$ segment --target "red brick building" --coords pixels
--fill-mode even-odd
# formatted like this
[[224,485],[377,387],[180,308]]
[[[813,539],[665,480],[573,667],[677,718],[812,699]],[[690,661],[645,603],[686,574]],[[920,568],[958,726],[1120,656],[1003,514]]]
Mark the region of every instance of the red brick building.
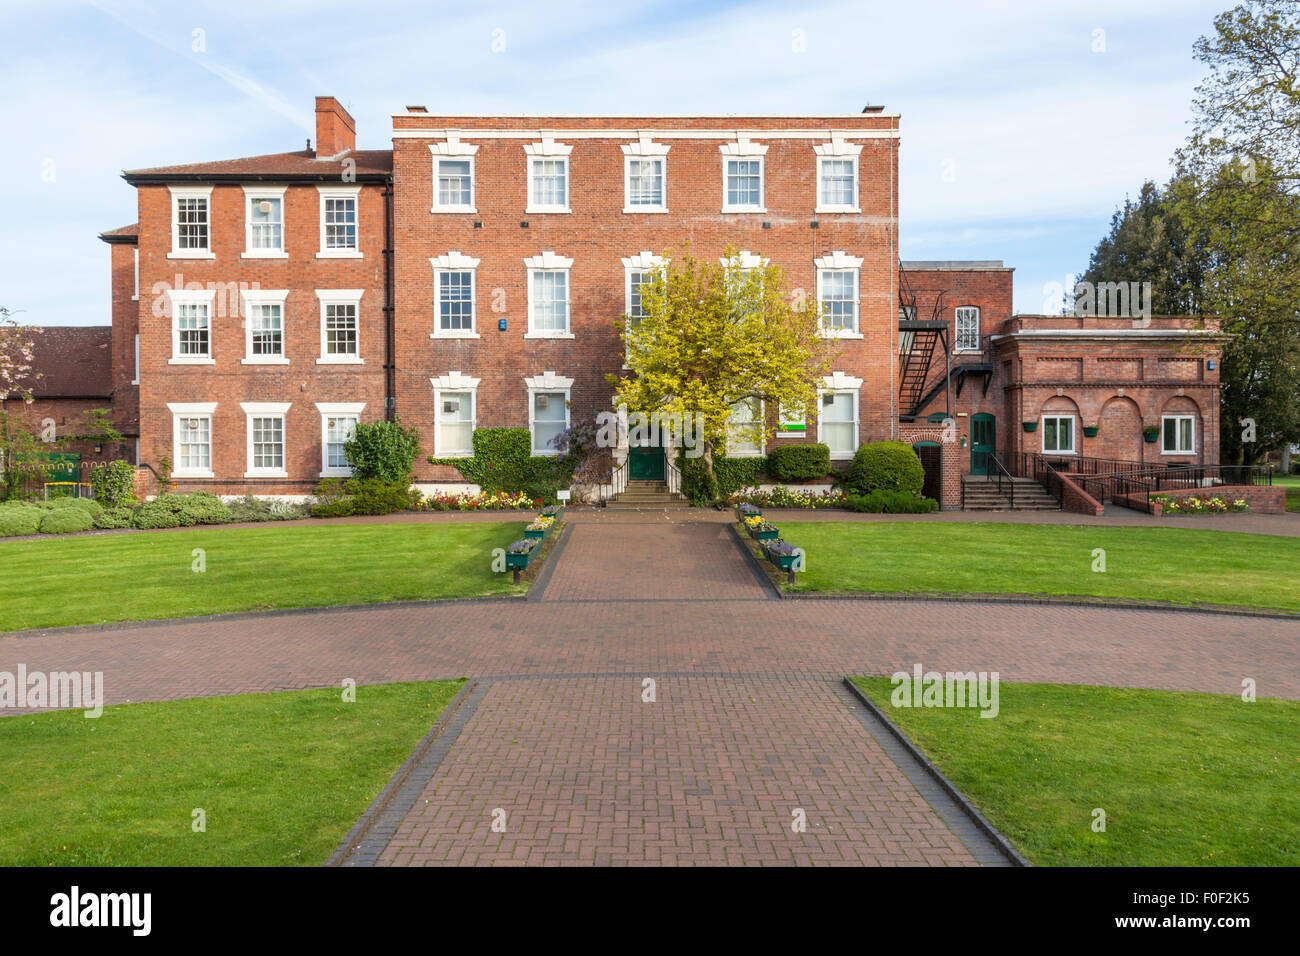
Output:
[[[1140,426],[1171,427],[1180,457],[1213,462],[1217,453],[1217,338],[1194,360],[1182,353],[1186,325],[1157,320],[1144,330],[1076,319],[1011,317],[1011,270],[998,263],[902,264],[898,260],[898,116],[870,106],[863,113],[815,116],[607,117],[437,115],[415,106],[393,116],[392,150],[357,150],[353,120],[333,98],[320,97],[315,150],[131,171],[123,177],[138,190],[139,226],[103,234],[113,253],[114,376],[137,378],[140,460],[180,484],[224,493],[305,494],[324,476],[347,473],[340,445],[352,423],[395,415],[420,430],[426,452],[445,459],[469,455],[475,427],[527,426],[537,455],[554,454],[548,440],[568,424],[610,408],[609,374],[623,370],[616,321],[638,309],[637,285],[660,260],[688,248],[698,259],[742,249],[740,267],[771,261],[785,272],[787,287],[818,296],[840,348],[815,418],[730,453],[760,455],[782,441],[823,441],[842,462],[862,443],[894,437],[923,444],[933,490],[949,507],[960,500],[960,477],[984,460],[970,450],[1009,456],[1042,449],[1049,432],[1062,453],[1117,456],[1155,454],[1140,438]],[[460,483],[456,468],[419,461],[416,481]],[[755,407],[752,413],[775,425],[780,410]],[[950,411],[958,431],[941,427]]]

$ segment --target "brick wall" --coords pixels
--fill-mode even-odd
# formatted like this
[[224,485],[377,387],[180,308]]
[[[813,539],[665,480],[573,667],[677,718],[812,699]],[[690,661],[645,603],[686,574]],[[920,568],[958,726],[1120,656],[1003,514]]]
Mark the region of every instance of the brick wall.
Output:
[[[550,371],[571,379],[572,421],[608,408],[613,390],[605,377],[622,373],[622,348],[615,325],[626,309],[624,257],[689,250],[696,258],[714,260],[730,245],[768,258],[785,271],[787,288],[816,296],[815,258],[840,250],[860,258],[859,317],[863,339],[845,341],[834,368],[863,381],[859,414],[861,442],[891,437],[896,299],[895,185],[897,177],[896,139],[863,139],[858,169],[861,214],[816,214],[816,155],[812,147],[831,138],[763,138],[763,130],[840,128],[888,133],[895,119],[867,114],[826,119],[758,118],[567,118],[533,119],[397,116],[394,142],[397,411],[404,421],[420,427],[428,451],[433,451],[435,410],[430,379],[455,371],[477,379],[477,426],[527,426],[529,396],[523,379]],[[766,149],[765,213],[722,214],[722,143],[735,141],[735,133],[698,139],[664,136],[666,130],[749,130]],[[570,272],[571,340],[528,339],[527,259],[547,251],[574,260]],[[455,251],[477,260],[477,339],[430,338],[435,322],[432,259]],[[564,130],[639,130],[670,148],[666,158],[667,214],[624,213],[624,145],[638,141],[636,134],[564,138]],[[474,161],[476,213],[432,213],[432,146],[447,142],[443,130],[457,130],[461,141],[477,146]],[[537,143],[548,128],[556,141],[569,146],[570,213],[528,213],[525,143]],[[459,480],[453,470],[420,464],[418,480]],[[473,131],[494,128],[525,134],[514,138],[474,137]],[[784,437],[768,444],[818,440],[814,421],[803,438]]]
[[[320,248],[320,194],[314,183],[289,184],[284,194],[285,259],[246,258],[245,193],[239,184],[215,184],[210,202],[212,258],[171,259],[171,193],[165,184],[138,186],[140,270],[140,459],[158,469],[161,456],[173,456],[173,419],[167,403],[217,403],[213,419],[213,479],[176,479],[181,491],[201,487],[220,493],[305,492],[320,481],[323,427],[315,402],[365,402],[362,421],[384,418],[384,187],[363,182],[358,203],[358,243],[362,258],[316,258]],[[211,328],[212,365],[173,365],[172,323],[167,288],[215,288],[217,293]],[[246,417],[240,402],[292,403],[285,420],[287,479],[244,478],[248,463]],[[247,365],[241,285],[259,290],[289,290],[283,311],[285,365]],[[315,290],[362,290],[359,313],[359,349],[363,365],[321,365],[321,308]]]

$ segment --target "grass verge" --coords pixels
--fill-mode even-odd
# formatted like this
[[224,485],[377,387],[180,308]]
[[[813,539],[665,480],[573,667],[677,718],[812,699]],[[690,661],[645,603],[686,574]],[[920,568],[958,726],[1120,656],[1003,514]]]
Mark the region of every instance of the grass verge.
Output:
[[[98,719],[86,719],[79,710],[0,718],[0,749],[5,755],[5,774],[0,775],[0,866],[321,865],[461,688],[462,680],[358,687],[355,703],[344,703],[339,688],[109,706]],[[205,812],[206,833],[192,830],[195,809]]]
[[[864,591],[915,594],[967,593],[1110,598],[1186,605],[1246,606],[1300,612],[1300,577],[1293,571],[1300,561],[1300,538],[1178,528],[1148,527],[1135,528],[969,523],[781,522],[782,538],[806,550],[806,570],[798,575],[791,591]],[[1101,566],[1099,549],[1104,552],[1104,571],[1093,570]]]
[[[1183,692],[1049,684],[1001,684],[998,717],[984,720],[974,708],[892,708],[890,678],[852,678],[1029,860],[1038,865],[1175,866],[1300,865],[1300,759],[1293,744],[1300,727],[1300,702],[1272,699],[1243,702],[1239,697]],[[1092,831],[1095,809],[1105,810],[1105,832]]]
[[523,593],[527,586],[511,584],[511,576],[491,571],[492,551],[523,535],[524,522],[458,524],[363,524],[248,528],[205,527],[161,532],[0,542],[0,631],[190,616],[256,610]]

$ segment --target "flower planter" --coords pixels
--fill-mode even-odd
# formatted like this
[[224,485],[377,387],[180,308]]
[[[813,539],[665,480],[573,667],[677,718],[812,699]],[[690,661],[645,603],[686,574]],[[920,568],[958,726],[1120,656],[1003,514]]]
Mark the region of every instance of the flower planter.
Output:
[[774,527],[766,530],[762,530],[754,528],[748,528],[751,537],[760,542],[777,539],[779,536],[779,529]]
[[1038,423],[1037,421],[1026,421],[1022,423],[1023,430],[1026,432],[1032,432],[1036,431]]
[[524,534],[526,538],[535,539],[544,539],[550,532],[552,525],[542,529],[532,529],[526,528]]
[[782,571],[791,571],[798,556],[795,554],[780,554],[769,550],[766,552],[769,560]]
[[1146,429],[1143,433],[1144,440],[1148,443],[1155,443],[1159,437],[1159,429]]
[[736,519],[743,523],[745,518],[763,514],[760,509],[755,506],[746,504],[744,505],[737,505],[735,508]]
[[565,504],[548,506],[542,509],[540,513],[546,516],[550,516],[554,518],[558,521],[565,509]]
[[[527,551],[514,551],[507,549],[506,554],[506,566],[508,570],[519,570],[526,569],[533,557],[542,550],[540,540],[534,540],[533,546]],[[520,540],[533,540],[526,538]],[[514,542],[510,547],[514,548]]]
[[1099,426],[1084,426],[1083,433],[1085,437],[1097,437],[1099,430]]

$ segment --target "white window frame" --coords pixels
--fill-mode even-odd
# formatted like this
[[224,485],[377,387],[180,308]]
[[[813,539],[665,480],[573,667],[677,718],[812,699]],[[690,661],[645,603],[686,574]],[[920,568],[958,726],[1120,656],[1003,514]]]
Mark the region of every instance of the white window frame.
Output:
[[[524,146],[527,168],[527,200],[526,213],[549,213],[566,214],[571,212],[572,192],[572,181],[570,157],[572,146],[556,142],[548,137],[544,137],[540,143],[531,143]],[[544,160],[563,162],[565,185],[565,204],[537,203],[534,198],[534,162]]]
[[[644,249],[637,255],[621,259],[625,272],[625,304],[624,315],[630,315],[632,310],[632,275],[638,273],[645,273],[664,268],[668,262],[666,258]],[[626,362],[627,354],[625,347],[623,368],[628,368]]]
[[[213,231],[212,185],[205,186],[170,186],[171,228],[172,248],[167,258],[172,259],[214,259],[216,254],[212,251]],[[179,241],[178,199],[202,198],[206,201],[207,221],[207,248],[180,249]]]
[[[240,257],[246,259],[285,259],[289,257],[287,251],[287,212],[285,198],[287,187],[282,185],[259,186],[250,186],[244,185],[245,250]],[[252,218],[253,205],[262,200],[271,200],[278,201],[280,205],[280,248],[257,249],[253,247],[253,236],[254,226]]]
[[[213,348],[213,316],[215,309],[216,289],[205,290],[167,290],[172,338],[172,355],[167,364],[172,365],[214,365]],[[207,309],[208,326],[207,355],[191,354],[182,355],[179,348],[180,342],[179,316],[178,307],[184,305],[204,305]]]
[[[763,399],[755,396],[741,401],[757,401],[758,405],[757,417],[753,420],[761,429],[757,450],[734,451],[731,447],[732,436],[730,426],[730,421],[728,422],[727,437],[728,445],[727,458],[750,458],[763,457],[766,453],[766,407]],[[732,407],[740,403],[733,403]]]
[[[216,403],[166,403],[173,417],[172,478],[214,478],[211,465],[215,458],[215,433],[214,426]],[[180,420],[191,418],[208,418],[208,427],[209,469],[186,468],[181,464],[182,458],[180,451]]]
[[[766,213],[766,170],[765,155],[769,146],[754,143],[741,134],[736,142],[721,144],[719,148],[722,160],[721,167],[722,181],[721,212],[726,213]],[[728,176],[728,164],[729,160],[757,160],[759,164],[759,205],[733,205],[729,203]]]
[[[243,308],[243,324],[245,332],[245,355],[240,364],[246,365],[286,365],[290,363],[287,357],[287,318],[286,301],[289,290],[240,290]],[[253,354],[253,337],[254,331],[252,321],[253,310],[264,305],[278,305],[280,309],[281,352],[279,356],[263,356]]]
[[[1040,441],[1040,452],[1045,455],[1076,455],[1078,451],[1078,425],[1076,420],[1077,416],[1073,413],[1065,412],[1061,413],[1045,413],[1040,416],[1040,429],[1042,429]],[[1046,442],[1046,423],[1047,419],[1060,420],[1070,419],[1071,425],[1070,432],[1071,444],[1069,449],[1048,450],[1045,446]],[[1058,423],[1056,434],[1059,444],[1060,432]]]
[[[479,146],[461,142],[455,134],[449,134],[446,142],[429,144],[432,155],[432,188],[431,213],[476,213],[476,156]],[[469,161],[470,195],[470,204],[441,204],[439,200],[438,182],[440,173],[440,164],[443,159],[454,161]]]
[[[544,251],[541,255],[524,259],[527,275],[528,315],[528,329],[524,336],[525,339],[571,339],[575,337],[572,330],[572,277],[571,268],[574,260],[558,255],[552,251]],[[561,271],[566,272],[566,323],[564,332],[534,329],[534,273]]]
[[814,265],[817,271],[817,301],[820,310],[823,301],[825,272],[851,272],[853,276],[853,288],[857,291],[854,300],[854,319],[852,329],[843,329],[821,326],[821,334],[828,338],[853,339],[862,339],[861,324],[861,297],[860,272],[864,258],[847,255],[843,250],[833,251],[830,255],[814,259]]
[[[1181,456],[1196,455],[1196,415],[1190,412],[1184,413],[1175,412],[1162,414],[1160,427],[1161,435],[1161,455]],[[1191,447],[1186,450],[1168,450],[1165,446],[1165,422],[1171,419],[1177,421],[1186,420],[1191,423],[1189,430],[1190,442]]]
[[[796,412],[787,408],[784,404],[778,404],[778,437],[783,437],[791,439],[806,439],[808,434],[806,409],[802,408],[797,410],[797,417],[795,417]],[[799,426],[788,428],[784,426]]]
[[[319,217],[319,249],[314,258],[321,259],[362,258],[365,257],[360,248],[361,240],[361,185],[317,185]],[[326,219],[326,205],[328,199],[353,199],[356,215],[356,245],[351,248],[327,248]]]
[[321,478],[338,477],[351,477],[352,467],[330,466],[328,456],[328,420],[332,417],[355,417],[359,425],[366,403],[328,403],[316,402],[316,406],[321,416]]
[[571,390],[574,379],[558,375],[553,371],[546,371],[540,376],[528,377],[524,379],[528,394],[528,425],[530,436],[531,456],[546,457],[558,456],[559,450],[552,448],[536,449],[534,428],[535,422],[535,394],[541,392],[564,392],[565,429],[571,426],[570,415]]
[[[954,307],[954,315],[953,338],[954,353],[979,351],[980,346],[982,317],[980,308],[976,306],[965,305]],[[973,311],[975,320],[975,346],[961,346],[960,313],[964,311]]]
[[[434,406],[434,447],[433,458],[473,457],[473,434],[477,427],[477,389],[482,379],[464,375],[459,371],[450,371],[444,375],[429,379],[433,388]],[[449,450],[442,448],[439,432],[442,396],[443,392],[454,393],[468,393],[470,397],[470,448],[466,450]]]
[[[862,145],[849,143],[834,133],[829,143],[818,144],[813,147],[816,157],[816,182],[815,213],[860,213],[860,167],[859,162]],[[823,201],[823,160],[851,161],[853,181],[853,202],[849,204],[830,204]]]
[[[287,478],[288,446],[287,414],[292,403],[240,403],[246,418],[246,467],[244,478]],[[281,422],[281,438],[283,467],[254,467],[254,437],[253,422],[254,418],[279,418]]]
[[831,450],[830,455],[832,460],[851,460],[860,446],[861,410],[861,391],[863,380],[840,371],[836,371],[831,375],[823,377],[822,387],[818,391],[817,416],[817,442],[825,445],[823,427],[823,396],[829,393],[840,393],[844,392],[852,394],[853,421],[853,448],[848,451]]
[[[472,339],[480,338],[477,328],[477,268],[481,260],[464,255],[458,251],[450,251],[444,255],[429,259],[433,274],[433,330],[430,334],[429,338]],[[446,272],[469,272],[471,276],[471,325],[469,329],[445,330],[441,328],[441,308],[440,287],[441,275]]]
[[[624,214],[668,214],[666,157],[670,148],[667,144],[656,144],[647,136],[643,135],[636,143],[621,146],[624,156],[624,177],[625,197]],[[631,186],[631,165],[633,161],[645,161],[656,160],[660,163],[661,175],[661,195],[659,204],[633,204]]]
[[[359,365],[365,363],[361,356],[362,342],[362,324],[361,301],[364,290],[360,289],[350,290],[326,290],[316,289],[315,293],[319,301],[320,356],[316,360],[316,364]],[[327,305],[348,305],[355,306],[357,321],[357,352],[355,356],[347,355],[333,355],[326,352],[327,336],[326,323]]]

